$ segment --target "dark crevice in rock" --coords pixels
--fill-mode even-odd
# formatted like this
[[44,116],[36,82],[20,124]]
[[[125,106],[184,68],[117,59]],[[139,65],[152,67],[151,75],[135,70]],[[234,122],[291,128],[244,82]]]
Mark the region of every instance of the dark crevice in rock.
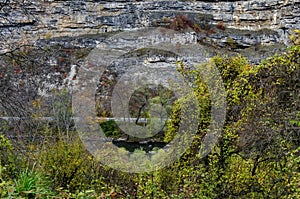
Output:
[[0,24],[0,28],[18,28],[26,26],[32,26],[37,25],[37,23],[36,25],[37,21],[29,21],[29,22],[13,23]]

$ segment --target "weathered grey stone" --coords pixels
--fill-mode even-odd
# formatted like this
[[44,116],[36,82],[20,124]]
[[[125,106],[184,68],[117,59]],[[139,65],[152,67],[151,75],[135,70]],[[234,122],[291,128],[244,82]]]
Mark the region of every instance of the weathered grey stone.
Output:
[[[278,42],[286,42],[288,35],[278,29],[295,29],[300,28],[300,7],[299,9],[300,0],[264,0],[260,1],[256,0],[244,1],[143,1],[130,1],[126,0],[114,1],[95,1],[91,0],[87,1],[74,0],[60,1],[46,1],[36,0],[22,5],[22,9],[15,4],[13,8],[3,7],[0,14],[8,13],[8,21],[1,17],[0,26],[8,28],[12,28],[12,32],[18,32],[26,38],[26,42],[33,42],[39,39],[67,36],[76,36],[88,34],[96,34],[100,32],[106,32],[147,27],[155,25],[156,22],[166,18],[171,19],[180,14],[187,15],[196,21],[197,15],[202,14],[211,14],[212,18],[206,21],[212,25],[217,25],[221,20],[225,27],[242,30],[252,30],[256,31],[266,29],[271,29],[277,31],[280,36]],[[2,50],[9,47],[8,43],[13,43],[20,42],[20,38],[13,37],[2,34],[3,38],[1,42]]]

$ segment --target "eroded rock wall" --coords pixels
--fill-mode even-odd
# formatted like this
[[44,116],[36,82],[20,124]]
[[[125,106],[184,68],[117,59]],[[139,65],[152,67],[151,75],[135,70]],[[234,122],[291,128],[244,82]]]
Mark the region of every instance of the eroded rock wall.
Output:
[[[123,30],[129,30],[157,25],[159,23],[168,21],[179,15],[186,15],[193,20],[199,20],[210,25],[216,25],[221,22],[228,29],[247,31],[261,31],[253,37],[247,33],[234,32],[215,34],[211,36],[216,42],[225,42],[229,36],[246,47],[252,45],[259,43],[267,44],[277,42],[287,42],[287,38],[288,32],[292,29],[300,29],[300,0],[264,0],[234,1],[175,1],[171,0],[165,1],[132,1],[126,0],[110,1],[92,0],[86,1],[76,0],[68,1],[44,0],[24,1],[22,4],[12,0],[9,5],[2,4],[0,23],[2,39],[1,40],[1,50],[9,48],[11,44],[17,42],[24,43],[33,42],[40,39],[46,39],[65,36],[72,37],[82,35]],[[275,31],[271,33],[263,30],[267,29]]]

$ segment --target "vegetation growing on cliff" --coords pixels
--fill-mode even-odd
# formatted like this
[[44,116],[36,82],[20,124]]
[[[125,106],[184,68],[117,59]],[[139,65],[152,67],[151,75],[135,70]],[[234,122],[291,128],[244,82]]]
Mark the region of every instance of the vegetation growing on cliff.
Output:
[[[294,45],[280,55],[275,55],[256,66],[250,64],[248,60],[241,56],[233,57],[215,56],[209,64],[214,64],[219,70],[225,86],[227,98],[227,115],[225,125],[218,143],[205,158],[199,158],[199,149],[202,144],[203,136],[207,134],[207,130],[210,119],[210,97],[208,89],[200,75],[201,65],[192,70],[188,70],[180,63],[178,69],[191,84],[199,102],[201,115],[197,132],[192,145],[184,155],[174,163],[166,168],[149,173],[137,174],[129,174],[110,169],[102,165],[86,150],[73,129],[68,133],[62,133],[67,130],[60,125],[60,130],[52,131],[50,125],[37,128],[40,134],[44,136],[44,140],[27,140],[27,142],[18,142],[12,139],[8,139],[2,124],[0,139],[0,198],[7,198],[300,198],[300,192],[300,144],[299,132],[300,126],[299,86],[300,59],[299,34],[291,38]],[[179,103],[175,102],[172,109],[165,136],[165,141],[170,141],[177,132],[181,117]],[[32,103],[38,108],[40,102],[37,100]],[[112,128],[106,127],[111,134],[115,133]],[[56,103],[56,108],[60,110],[61,104]],[[64,93],[57,98],[65,99]],[[162,101],[161,97],[153,100]],[[62,111],[57,111],[59,117]]]

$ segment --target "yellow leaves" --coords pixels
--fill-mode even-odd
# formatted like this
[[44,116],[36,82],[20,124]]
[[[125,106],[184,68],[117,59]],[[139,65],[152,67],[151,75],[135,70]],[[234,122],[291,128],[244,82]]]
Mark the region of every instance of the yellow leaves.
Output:
[[300,30],[296,29],[298,30],[294,30],[294,34],[289,37],[290,41],[295,45],[299,45],[300,43]]
[[39,98],[35,100],[31,100],[33,101],[31,102],[34,108],[40,109],[41,107],[41,99]]
[[51,38],[53,35],[49,32],[45,34],[45,39],[51,39]]
[[93,158],[93,156],[89,155],[87,157],[88,160],[92,160]]
[[297,29],[293,31],[297,34],[300,34],[300,30]]

